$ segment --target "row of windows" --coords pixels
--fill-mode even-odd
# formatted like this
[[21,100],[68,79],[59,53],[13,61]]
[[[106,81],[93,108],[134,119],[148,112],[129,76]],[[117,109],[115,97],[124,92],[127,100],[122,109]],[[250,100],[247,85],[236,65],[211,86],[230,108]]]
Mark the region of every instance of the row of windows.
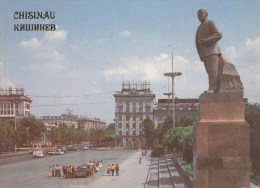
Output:
[[134,105],[134,106],[138,104],[140,106],[142,106],[144,104],[150,104],[151,100],[115,100],[116,104],[119,105],[123,105],[124,103],[129,106],[130,104]]
[[[119,135],[122,136],[123,135],[130,136],[134,136],[138,135],[138,132],[134,131],[127,131],[126,130],[124,135],[123,133],[125,132],[120,131],[119,130]],[[139,131],[139,135],[142,135],[142,131]]]
[[[131,128],[134,128],[141,127],[139,126],[143,124],[137,124],[137,126],[134,122],[132,125],[131,123]],[[123,128],[123,124],[122,123],[118,123],[118,128],[121,129]],[[124,128],[129,129],[130,127],[129,123],[126,123]]]
[[[137,116],[131,115],[126,115],[124,119],[122,115],[118,115],[117,118],[118,121],[124,121],[122,120],[130,121],[128,120],[138,121],[136,120],[142,121],[143,119],[143,117],[141,116],[135,115]],[[146,118],[149,118],[149,115],[147,115]]]
[[119,107],[116,107],[116,112],[120,112],[121,113],[126,112],[130,113],[129,112],[137,113],[135,112],[143,112],[143,113],[147,112],[151,112],[151,110],[152,110],[150,106],[144,108],[142,107],[129,109],[131,108],[127,107],[125,109],[121,106],[117,106]]

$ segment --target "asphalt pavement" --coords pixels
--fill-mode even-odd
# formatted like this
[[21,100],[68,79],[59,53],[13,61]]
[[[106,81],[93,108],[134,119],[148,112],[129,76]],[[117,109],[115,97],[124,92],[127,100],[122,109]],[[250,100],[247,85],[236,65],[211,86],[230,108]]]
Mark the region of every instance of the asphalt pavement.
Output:
[[98,179],[98,180],[93,182],[88,185],[88,187],[95,188],[107,187],[120,188],[144,188],[149,169],[150,165],[150,158],[146,157],[143,157],[142,160],[141,164],[139,163],[139,159],[141,155],[141,151],[137,151],[131,156],[126,160],[121,163],[120,166],[119,176],[109,176],[106,174],[102,174],[103,177]]

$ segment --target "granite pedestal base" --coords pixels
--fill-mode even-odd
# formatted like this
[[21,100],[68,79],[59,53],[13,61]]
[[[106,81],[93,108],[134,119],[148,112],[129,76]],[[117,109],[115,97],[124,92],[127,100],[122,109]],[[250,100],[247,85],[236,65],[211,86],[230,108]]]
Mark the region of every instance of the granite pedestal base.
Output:
[[250,163],[250,150],[249,127],[244,118],[244,109],[243,94],[238,92],[233,93],[203,94],[199,98],[200,108],[200,120],[198,125],[194,130],[194,150],[193,157],[194,177],[193,188],[249,188],[250,178],[249,179]]

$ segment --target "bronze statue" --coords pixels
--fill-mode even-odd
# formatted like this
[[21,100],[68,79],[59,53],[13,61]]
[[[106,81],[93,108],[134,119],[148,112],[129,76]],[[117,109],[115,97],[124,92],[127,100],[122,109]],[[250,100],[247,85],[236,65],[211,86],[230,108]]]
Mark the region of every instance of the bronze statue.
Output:
[[200,58],[204,63],[205,68],[207,73],[208,73],[209,89],[208,89],[207,93],[211,93],[218,92],[219,90],[219,78],[218,74],[219,60],[219,56],[221,55],[221,51],[219,47],[218,46],[218,42],[222,37],[222,35],[217,25],[214,21],[210,20],[208,20],[208,13],[205,9],[201,9],[199,10],[198,11],[198,18],[201,23],[197,30],[196,35],[196,47]]
[[217,25],[214,21],[208,19],[208,12],[204,9],[199,9],[198,12],[198,18],[201,23],[197,30],[196,35],[196,47],[200,58],[204,63],[205,69],[208,74],[209,88],[205,93],[231,92],[243,92],[244,88],[239,75],[235,67],[229,59],[222,54],[220,49],[218,46],[218,41],[223,37]]

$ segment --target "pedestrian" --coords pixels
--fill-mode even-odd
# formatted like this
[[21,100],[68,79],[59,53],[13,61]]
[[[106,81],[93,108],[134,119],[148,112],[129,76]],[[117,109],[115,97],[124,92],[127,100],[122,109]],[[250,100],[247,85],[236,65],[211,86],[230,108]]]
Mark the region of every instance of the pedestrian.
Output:
[[107,172],[107,173],[110,177],[110,173],[111,169],[110,165],[108,165]]
[[139,161],[140,165],[142,161],[142,157],[140,156]]
[[114,176],[115,168],[114,164],[112,164],[111,167],[112,176]]
[[116,176],[119,176],[119,165],[117,163],[115,167],[116,172]]
[[51,167],[52,175],[53,178],[55,175],[55,168],[53,164]]
[[66,168],[64,164],[63,169],[63,177],[66,177]]
[[69,178],[69,172],[68,174],[69,170],[69,166],[66,166],[66,178]]
[[58,176],[58,165],[56,163],[55,168],[55,177]]
[[72,172],[71,177],[73,178],[74,177],[75,169],[73,165],[72,168]]
[[48,171],[48,176],[52,176],[52,172],[51,167],[50,165]]
[[67,168],[67,176],[68,178],[72,178],[72,168],[70,164]]
[[58,177],[61,177],[61,167],[62,166],[58,165]]

